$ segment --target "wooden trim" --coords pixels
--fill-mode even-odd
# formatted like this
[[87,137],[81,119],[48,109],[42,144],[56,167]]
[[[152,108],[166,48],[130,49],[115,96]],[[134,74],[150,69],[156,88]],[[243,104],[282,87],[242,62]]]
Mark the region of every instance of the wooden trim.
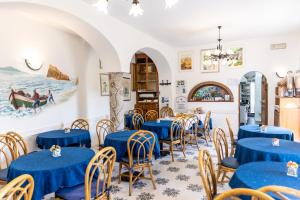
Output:
[[[206,81],[208,82],[203,82],[198,84],[191,89],[188,96],[188,102],[234,102],[234,97],[232,92],[229,87],[221,83],[213,81]],[[228,95],[230,96],[230,100],[228,101],[209,101],[205,100],[201,101],[197,100],[193,100],[193,97],[196,91],[200,88],[204,87],[206,86],[217,86],[225,90]]]

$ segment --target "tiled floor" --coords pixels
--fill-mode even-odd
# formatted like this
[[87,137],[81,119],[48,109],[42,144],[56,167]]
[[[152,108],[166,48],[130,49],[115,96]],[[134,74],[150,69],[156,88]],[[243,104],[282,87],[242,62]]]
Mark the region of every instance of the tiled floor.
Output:
[[[172,200],[183,200],[206,199],[206,195],[199,175],[198,158],[198,151],[197,147],[188,145],[186,152],[186,158],[184,158],[182,152],[175,152],[176,155],[175,162],[171,162],[170,155],[154,161],[153,166],[156,182],[157,189],[153,190],[152,184],[150,180],[142,180],[136,183],[133,188],[132,196],[128,196],[129,182],[121,182],[119,185],[117,176],[118,172],[118,162],[116,165],[112,182],[112,192],[111,196],[113,200]],[[208,149],[212,156],[214,162],[216,165],[216,152],[214,148],[213,143],[209,143],[209,147],[203,144],[200,144],[201,149]],[[225,185],[219,185],[218,189],[218,193],[224,190],[230,189],[228,185],[224,184]]]

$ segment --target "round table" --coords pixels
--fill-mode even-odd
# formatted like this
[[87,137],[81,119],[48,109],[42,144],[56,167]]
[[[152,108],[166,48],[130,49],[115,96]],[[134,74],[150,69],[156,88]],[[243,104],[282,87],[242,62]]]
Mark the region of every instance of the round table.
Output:
[[[287,176],[287,170],[286,163],[276,162],[251,162],[253,163],[248,163],[240,166],[235,172],[229,183],[231,188],[244,188],[257,189],[265,186],[272,185],[276,185],[288,187],[293,188],[300,190],[300,177],[293,177]],[[299,176],[300,170],[299,167],[298,172]]]
[[91,143],[90,134],[88,130],[76,129],[71,129],[70,133],[65,133],[65,131],[63,130],[54,130],[42,133],[39,134],[36,139],[36,142],[39,148],[43,149],[47,149],[51,148],[52,145],[58,145],[62,147],[66,147],[70,145],[79,144],[80,146],[85,145],[85,146],[90,148],[91,147]]
[[23,174],[29,174],[33,177],[35,185],[34,191],[32,199],[35,200],[41,200],[44,195],[55,192],[61,187],[71,187],[80,184],[84,183],[85,171],[87,166],[91,159],[95,154],[93,150],[87,148],[73,147],[66,147],[61,149],[61,157],[53,157],[51,152],[49,150],[45,150],[34,152],[24,156],[22,156],[12,162],[8,169],[8,182],[19,176]]
[[159,139],[164,139],[168,137],[169,135],[170,127],[171,129],[172,120],[165,120],[161,119],[160,122],[154,121],[148,121],[143,124],[142,129],[154,132],[158,135]]
[[240,165],[250,162],[263,161],[268,161],[285,162],[292,161],[300,163],[300,153],[299,155],[300,147],[300,143],[290,141],[286,140],[280,140],[280,146],[272,146],[272,138],[246,138],[237,141],[235,157],[238,161]]
[[243,125],[245,126],[241,126],[238,133],[238,139],[240,139],[252,137],[258,137],[275,138],[289,140],[293,141],[294,140],[294,136],[291,130],[284,128],[272,126],[268,126],[267,130],[265,131],[261,131],[260,127],[257,125]]
[[[105,147],[111,146],[115,148],[117,154],[116,159],[116,161],[121,161],[121,159],[127,155],[127,142],[129,138],[132,134],[136,132],[136,130],[129,130],[131,131],[126,130],[124,131],[120,131],[109,134],[105,137],[104,144]],[[160,156],[160,149],[158,139],[156,134],[154,132],[155,138],[155,144],[153,152],[153,155],[156,157],[154,158],[159,158]]]

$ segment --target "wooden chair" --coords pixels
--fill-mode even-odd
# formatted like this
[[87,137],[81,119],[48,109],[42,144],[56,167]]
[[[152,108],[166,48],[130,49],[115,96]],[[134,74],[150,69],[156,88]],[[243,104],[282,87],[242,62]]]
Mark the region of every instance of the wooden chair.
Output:
[[160,116],[161,118],[170,117],[174,117],[174,113],[172,109],[173,108],[168,107],[170,106],[164,106],[166,107],[162,107],[160,111]]
[[14,179],[6,185],[0,190],[0,199],[7,200],[17,200],[21,199],[26,200],[31,200],[32,198],[34,187],[34,182],[33,177],[27,174],[24,174]]
[[[205,140],[205,141],[208,147],[208,140],[212,141],[210,134],[210,127],[211,129],[210,125],[211,111],[208,111],[206,114],[205,119],[203,123],[203,126],[199,126],[198,137],[199,137],[204,140]],[[199,118],[199,122],[200,124],[200,120]]]
[[78,119],[74,121],[71,126],[71,129],[76,129],[89,130],[89,123],[84,119]]
[[273,198],[266,194],[260,191],[251,189],[243,188],[238,188],[230,190],[224,192],[216,197],[215,200],[228,200],[233,199],[231,200],[236,200],[240,199],[239,196],[246,196],[251,197],[252,200],[274,200]]
[[132,118],[132,122],[135,130],[139,130],[141,129],[143,124],[144,124],[144,119],[142,115],[137,113],[135,113]]
[[14,139],[16,143],[17,147],[17,157],[21,156],[22,155],[27,155],[28,153],[28,149],[27,144],[21,135],[15,132],[11,131],[9,132],[7,132],[6,135],[7,135]]
[[14,139],[14,138],[11,137],[3,134],[4,135],[0,135],[0,155],[1,159],[0,168],[0,185],[6,184],[7,182],[7,178],[8,168],[11,162],[17,158],[18,156],[18,150],[17,145]]
[[227,116],[226,120],[229,132],[231,143],[231,150],[230,155],[233,156],[234,156],[235,151],[236,147],[236,138],[235,140],[234,135],[232,127],[230,121],[230,120]]
[[110,120],[106,119],[101,119],[96,125],[96,131],[98,139],[99,145],[99,150],[105,147],[103,146],[106,135],[110,134],[111,133],[115,132],[115,127],[114,123]]
[[[156,189],[154,178],[152,170],[152,155],[156,140],[153,132],[141,130],[131,135],[132,136],[128,139],[127,146],[127,151],[128,155],[123,158],[119,163],[119,184],[122,176],[129,177],[129,197],[132,193],[132,186],[134,182],[138,180],[138,178],[148,179],[152,181],[153,188]],[[125,166],[128,171],[129,175],[127,174],[122,174],[122,166]],[[150,177],[146,177],[144,173],[145,169],[149,169]]]
[[184,120],[185,122],[184,127],[185,131],[185,135],[189,140],[189,142],[192,146],[192,144],[196,144],[196,145],[199,151],[198,138],[198,119],[196,115],[189,115]]
[[[217,181],[223,183],[225,178],[230,179],[226,174],[227,173],[235,172],[235,171],[239,166],[239,164],[235,158],[229,155],[228,146],[226,135],[224,131],[220,128],[215,128],[214,131],[213,139],[215,147],[217,154],[218,160],[218,164]],[[222,181],[218,181],[222,173],[223,174],[221,180]]]
[[174,146],[180,144],[184,157],[186,157],[185,152],[185,145],[184,130],[184,126],[181,119],[178,120],[174,120],[171,125],[170,137],[160,140],[160,143],[164,143],[169,145],[170,149],[169,150],[171,154],[173,163],[174,161]]
[[145,121],[156,121],[158,118],[158,112],[154,110],[149,110],[145,115]]
[[273,196],[279,197],[277,198],[279,199],[284,200],[288,200],[291,198],[286,196],[287,195],[295,197],[295,199],[300,199],[300,190],[297,190],[293,188],[290,188],[281,186],[269,185],[271,186],[267,186],[257,189],[260,191],[265,193],[272,194],[273,192]]
[[55,194],[58,198],[67,200],[72,199],[79,199],[92,200],[90,199],[99,200],[105,200],[110,199],[111,185],[111,179],[113,171],[116,158],[116,150],[112,147],[106,147],[99,151],[91,160],[86,168],[84,184],[79,185],[72,187],[68,187],[60,189]]
[[207,150],[200,150],[198,158],[200,172],[200,176],[205,190],[207,196],[207,200],[213,200],[217,194],[217,181],[214,169],[214,167],[211,156]]

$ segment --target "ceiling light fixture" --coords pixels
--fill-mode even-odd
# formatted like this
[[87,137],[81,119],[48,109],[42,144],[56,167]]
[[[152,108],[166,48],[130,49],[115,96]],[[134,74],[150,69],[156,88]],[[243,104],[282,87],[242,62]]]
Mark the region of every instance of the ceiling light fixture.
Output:
[[174,6],[177,2],[178,3],[179,0],[165,0],[166,8],[170,8]]
[[[135,16],[143,15],[144,11],[142,8],[139,0],[132,0],[132,4],[131,8],[129,12],[129,16],[130,15],[137,17]],[[95,6],[99,12],[102,12],[106,14],[108,13],[108,6],[109,0],[97,0],[96,3],[93,4],[94,8]],[[165,0],[165,6],[166,8],[170,8],[174,6],[180,0]]]
[[217,48],[216,48],[215,52],[212,53],[211,56],[214,60],[222,60],[228,58],[232,53],[232,51],[228,52],[223,51],[223,47],[221,43],[222,42],[221,35],[221,30],[222,26],[218,26],[219,36],[217,40],[218,42]]
[[98,11],[102,12],[106,14],[108,13],[108,0],[98,0],[97,3],[94,4],[94,5],[98,10]]
[[135,17],[141,15],[143,15],[143,11],[144,12],[140,5],[139,1],[137,0],[133,0],[131,10],[130,8],[129,15],[131,15]]

